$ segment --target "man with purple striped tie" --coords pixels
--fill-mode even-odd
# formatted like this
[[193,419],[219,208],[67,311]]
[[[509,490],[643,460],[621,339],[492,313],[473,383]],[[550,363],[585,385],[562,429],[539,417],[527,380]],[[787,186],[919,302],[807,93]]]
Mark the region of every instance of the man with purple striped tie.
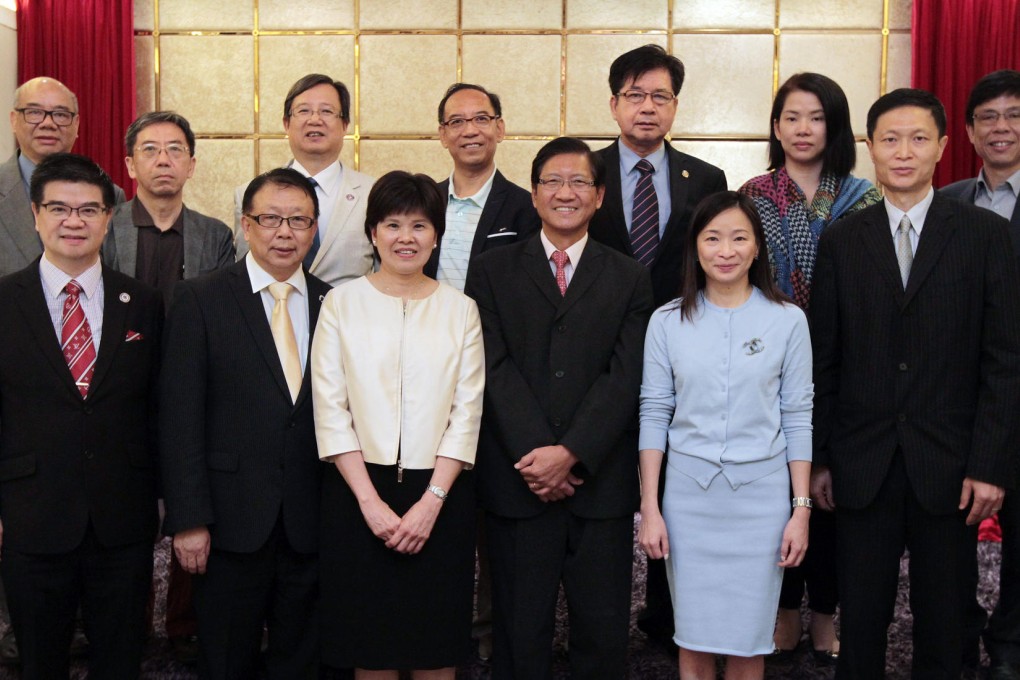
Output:
[[31,206],[44,254],[27,267],[0,280],[0,423],[0,568],[22,657],[22,679],[68,677],[70,643],[75,612],[80,602],[90,643],[88,674],[89,678],[137,679],[146,635],[145,611],[152,573],[152,547],[157,529],[155,454],[155,398],[163,308],[160,292],[101,265],[100,250],[115,202],[114,183],[91,159],[63,152],[49,156],[37,166],[30,184]]
[[[683,250],[689,223],[695,207],[705,196],[728,189],[725,175],[721,169],[674,149],[667,140],[678,109],[677,98],[685,77],[684,64],[657,45],[649,44],[627,52],[617,58],[610,67],[610,112],[620,129],[619,140],[598,152],[606,165],[606,187],[604,202],[592,219],[589,230],[592,238],[633,257],[650,269],[656,308],[676,297],[682,278]],[[669,645],[673,634],[673,616],[665,571],[661,561],[649,561],[646,606],[639,616],[638,626],[654,640]]]

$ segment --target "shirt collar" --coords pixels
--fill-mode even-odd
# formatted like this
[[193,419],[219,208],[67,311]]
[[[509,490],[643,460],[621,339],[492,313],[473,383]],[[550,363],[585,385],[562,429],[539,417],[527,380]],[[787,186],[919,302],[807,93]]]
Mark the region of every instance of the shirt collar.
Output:
[[[141,201],[136,197],[132,202],[132,222],[137,227],[156,227],[154,220],[149,212]],[[180,212],[168,231],[172,231],[183,234],[184,209],[183,204]]]
[[906,211],[904,211],[891,204],[888,200],[884,201],[885,208],[890,222],[890,226],[894,235],[903,216],[905,214],[909,217],[914,232],[919,236],[924,225],[925,218],[934,197],[934,188],[930,186],[928,194],[919,202]]
[[40,260],[40,274],[43,286],[47,291],[50,298],[56,298],[64,289],[69,281],[75,280],[81,287],[86,299],[91,299],[96,292],[102,278],[102,267],[100,259],[79,275],[73,277],[67,274],[50,261],[44,254]]
[[326,196],[334,196],[342,181],[342,176],[343,172],[342,165],[339,160],[332,163],[317,174],[313,176],[295,158],[291,167],[307,177],[314,178],[318,186]]
[[[1011,175],[1005,181],[1014,196],[1020,196],[1020,170],[1018,170]],[[990,194],[994,192],[998,187],[991,187],[987,181],[984,168],[982,168],[977,179],[977,184],[979,188]]]
[[22,179],[27,191],[28,191],[31,179],[37,166],[26,156],[18,151],[18,163]]
[[457,196],[454,189],[454,174],[452,170],[449,179],[449,201],[471,201],[480,207],[484,206],[493,184],[496,168],[494,167],[492,172],[486,181],[478,191],[472,196]]
[[[255,260],[250,250],[245,259],[246,265],[252,288],[252,293],[258,293],[265,289],[271,284],[276,282],[276,279],[262,268]],[[302,267],[299,266],[295,271],[285,282],[290,284],[303,296],[307,296],[307,284]]]
[[[579,240],[565,250],[568,256],[570,264],[576,269],[580,260],[588,239],[587,231]],[[551,260],[553,254],[557,249],[546,236],[544,229],[540,233],[540,237],[546,256],[547,260]]]
[[619,143],[621,167],[625,173],[636,172],[635,165],[643,158],[649,161],[655,169],[656,174],[665,165],[666,155],[665,142],[661,142],[657,149],[650,154],[644,157],[640,156],[620,141]]

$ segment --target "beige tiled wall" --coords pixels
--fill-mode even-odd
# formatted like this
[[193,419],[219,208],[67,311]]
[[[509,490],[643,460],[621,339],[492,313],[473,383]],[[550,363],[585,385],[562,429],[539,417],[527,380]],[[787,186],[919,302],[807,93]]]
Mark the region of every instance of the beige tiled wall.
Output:
[[[527,185],[531,159],[545,140],[564,133],[583,137],[596,147],[606,145],[617,131],[609,112],[608,67],[615,55],[650,41],[665,47],[685,61],[687,74],[672,135],[677,147],[725,168],[732,188],[765,169],[769,110],[775,86],[795,71],[814,70],[834,77],[848,93],[855,132],[863,136],[865,110],[882,92],[909,84],[911,0],[548,0],[219,0],[135,0],[138,111],[173,107],[190,119],[199,137],[197,171],[187,190],[188,205],[231,222],[233,189],[256,173],[287,162],[290,156],[281,125],[283,97],[294,80],[308,72],[324,72],[344,81],[354,94],[354,120],[341,155],[344,163],[375,176],[397,167],[445,178],[450,170],[449,157],[437,140],[436,106],[447,86],[459,80],[482,83],[502,96],[507,136],[496,159],[502,171],[517,183]],[[858,174],[872,175],[864,143],[858,152]]]

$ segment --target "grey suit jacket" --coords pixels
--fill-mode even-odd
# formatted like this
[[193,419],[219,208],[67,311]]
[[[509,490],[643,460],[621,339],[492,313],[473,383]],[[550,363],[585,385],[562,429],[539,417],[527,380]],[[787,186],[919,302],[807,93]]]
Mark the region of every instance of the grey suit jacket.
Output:
[[[42,254],[42,246],[35,228],[35,222],[29,198],[25,190],[18,162],[17,152],[0,166],[0,277],[25,268]],[[122,189],[115,185],[115,203],[124,203],[125,195]]]
[[[953,183],[939,190],[941,194],[973,204],[976,195],[977,183],[976,177]],[[1020,255],[1020,201],[1018,201],[1014,209],[1010,222],[1009,232],[1014,251]]]
[[[183,278],[188,279],[215,271],[233,263],[235,254],[231,229],[221,221],[194,211],[185,206],[183,210],[184,218],[184,267]],[[132,218],[133,207],[137,198],[117,206],[107,235],[103,245],[102,256],[105,265],[134,277],[136,273],[138,234]]]
[[[320,230],[325,229],[321,236],[321,245],[308,271],[332,287],[372,272],[374,260],[374,251],[364,231],[368,195],[375,179],[344,166],[341,186],[335,198],[329,226],[320,225]],[[237,260],[241,260],[248,251],[248,244],[244,238],[241,223],[242,196],[247,188],[246,184],[235,188],[235,220],[234,229]]]

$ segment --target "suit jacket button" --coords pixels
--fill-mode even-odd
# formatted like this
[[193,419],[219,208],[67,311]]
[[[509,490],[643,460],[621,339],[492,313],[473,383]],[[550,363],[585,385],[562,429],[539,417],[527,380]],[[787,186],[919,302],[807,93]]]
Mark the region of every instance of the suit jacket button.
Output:
[[898,417],[898,421],[902,423],[906,422],[907,418],[906,414],[899,414]]
[[554,374],[556,378],[560,378],[564,377],[564,371],[561,370],[557,370]]
[[553,418],[552,422],[555,427],[560,427],[561,425],[561,419],[557,418]]
[[89,460],[93,459],[94,456],[92,452],[86,449],[84,452],[84,457]]
[[85,405],[83,408],[83,412],[87,415],[91,415],[93,412],[93,408],[89,405]]
[[296,422],[292,420],[290,422],[289,420],[288,426],[289,428],[293,428],[296,427]]
[[903,362],[901,363],[900,363],[898,367],[900,371],[904,371],[904,372],[908,370],[908,366],[907,363]]
[[557,327],[557,330],[560,332],[564,332],[567,330],[567,326],[565,325],[561,325]]

